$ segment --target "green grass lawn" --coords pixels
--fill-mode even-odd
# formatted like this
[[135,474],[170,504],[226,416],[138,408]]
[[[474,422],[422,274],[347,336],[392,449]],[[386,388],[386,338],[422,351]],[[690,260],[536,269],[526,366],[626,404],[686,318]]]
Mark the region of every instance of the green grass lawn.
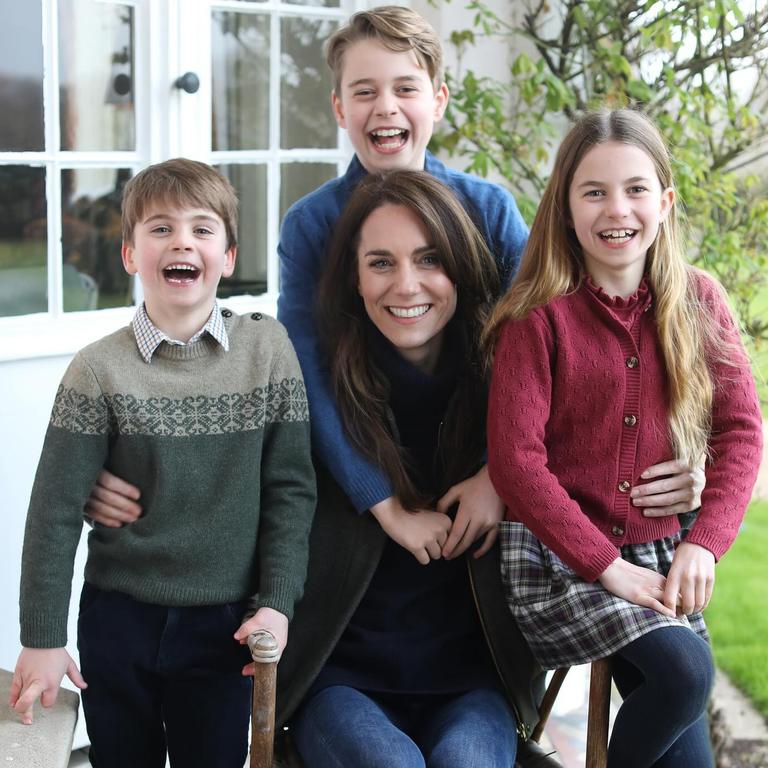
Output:
[[716,663],[740,689],[747,694],[764,716],[768,717],[768,500],[752,503],[747,513],[742,529],[732,548],[717,566],[714,594],[710,605],[705,614],[711,635]]

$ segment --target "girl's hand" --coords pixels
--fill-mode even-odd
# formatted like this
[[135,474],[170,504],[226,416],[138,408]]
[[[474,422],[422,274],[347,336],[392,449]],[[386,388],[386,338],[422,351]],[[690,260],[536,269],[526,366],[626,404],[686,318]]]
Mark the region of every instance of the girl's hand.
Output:
[[708,605],[712,595],[715,577],[715,557],[710,551],[699,545],[682,541],[677,548],[666,581],[666,587],[664,593],[664,602],[667,607],[674,608],[679,604],[681,612],[686,615],[701,611]]
[[97,480],[85,505],[85,515],[98,523],[107,527],[118,528],[128,523],[133,523],[141,516],[142,508],[137,501],[140,497],[140,490],[106,470],[102,469]]
[[598,579],[602,586],[611,593],[637,605],[651,608],[662,614],[672,617],[676,616],[675,608],[669,608],[663,601],[666,580],[662,575],[650,569],[635,565],[618,557],[603,572]]
[[474,555],[476,559],[490,550],[498,535],[498,524],[503,518],[505,507],[491,483],[486,464],[476,475],[452,487],[448,491],[437,503],[437,512],[446,513],[457,501],[459,506],[451,527],[449,536],[442,549],[442,556],[448,560],[462,555],[473,542],[484,535],[485,539]]
[[[289,621],[286,616],[277,610],[267,607],[262,607],[251,617],[244,621],[233,637],[242,645],[247,644],[248,636],[259,630],[266,630],[274,636],[278,644],[278,661],[285,648],[287,641]],[[253,676],[255,672],[255,661],[243,666],[242,672],[243,676]]]
[[39,697],[43,707],[50,707],[55,704],[62,680],[65,674],[81,690],[87,687],[75,662],[64,648],[39,649],[23,648],[18,658],[11,685],[9,703],[21,717],[21,722],[26,725],[31,725],[33,721],[33,706]]
[[441,512],[426,510],[409,511],[405,509],[396,497],[390,497],[369,508],[371,512],[384,530],[393,540],[412,554],[421,565],[428,565],[431,559],[440,559],[442,552],[442,548],[447,539],[451,524],[450,518]]
[[705,482],[703,462],[692,468],[682,461],[674,460],[651,466],[642,473],[641,478],[661,478],[647,483],[635,486],[631,492],[633,506],[644,508],[643,513],[645,517],[658,517],[689,512],[698,508],[701,503],[701,495]]

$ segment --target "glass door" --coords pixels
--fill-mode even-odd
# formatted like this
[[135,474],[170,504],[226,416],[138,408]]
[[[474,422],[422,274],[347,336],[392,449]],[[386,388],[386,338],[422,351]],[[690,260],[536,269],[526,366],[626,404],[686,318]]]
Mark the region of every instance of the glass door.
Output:
[[4,118],[0,123],[0,341],[22,339],[13,348],[0,344],[0,358],[44,355],[50,338],[61,336],[54,351],[71,350],[127,320],[142,291],[123,271],[120,258],[120,199],[124,182],[148,163],[180,155],[211,162],[230,178],[240,197],[240,247],[236,273],[220,288],[222,297],[245,296],[270,311],[277,293],[277,245],[281,218],[291,203],[343,170],[350,154],[332,117],[330,105],[331,77],[323,57],[323,42],[358,4],[353,0],[218,0],[34,0],[17,4],[0,30],[0,102]]

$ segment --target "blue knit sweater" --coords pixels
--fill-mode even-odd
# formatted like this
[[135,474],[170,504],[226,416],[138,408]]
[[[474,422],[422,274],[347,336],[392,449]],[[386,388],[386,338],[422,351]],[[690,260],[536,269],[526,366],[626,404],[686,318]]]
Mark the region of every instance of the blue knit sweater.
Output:
[[[355,156],[344,175],[328,182],[293,205],[284,218],[279,246],[280,266],[280,296],[278,302],[278,317],[287,329],[300,361],[309,400],[313,447],[358,511],[363,511],[393,495],[392,485],[386,475],[355,449],[345,435],[327,371],[323,369],[315,322],[316,292],[333,229],[354,188],[367,172]],[[527,230],[513,198],[507,190],[490,182],[448,168],[427,152],[425,169],[452,189],[462,201],[487,243],[499,266],[503,285],[507,286],[518,266],[521,253],[527,240]]]

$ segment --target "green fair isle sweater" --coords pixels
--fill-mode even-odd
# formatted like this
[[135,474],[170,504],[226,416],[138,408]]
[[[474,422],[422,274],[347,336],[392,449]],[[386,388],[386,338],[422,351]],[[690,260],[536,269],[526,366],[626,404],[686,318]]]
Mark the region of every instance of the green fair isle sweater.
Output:
[[117,590],[143,602],[169,606],[198,606],[252,599],[254,607],[271,607],[290,617],[302,591],[306,572],[308,536],[315,505],[315,481],[310,453],[308,407],[299,365],[284,329],[277,321],[259,314],[238,316],[223,310],[231,350],[225,352],[210,336],[187,346],[160,345],[149,365],[141,359],[130,326],[83,349],[74,357],[58,389],[32,493],[25,532],[20,595],[21,645],[38,648],[64,646],[74,558],[83,523],[83,506],[102,466],[141,489],[142,518],[119,529],[96,527],[89,534],[85,580],[103,590]]

